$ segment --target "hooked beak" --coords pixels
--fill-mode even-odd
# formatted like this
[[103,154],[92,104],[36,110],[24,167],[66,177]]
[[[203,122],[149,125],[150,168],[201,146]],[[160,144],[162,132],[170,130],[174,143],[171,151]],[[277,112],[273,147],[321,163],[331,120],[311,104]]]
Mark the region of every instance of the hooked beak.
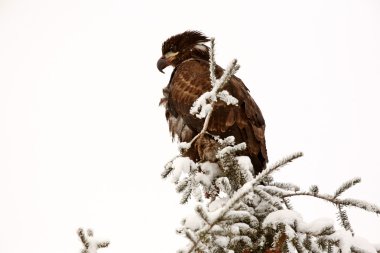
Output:
[[169,63],[166,57],[164,56],[162,56],[157,62],[157,66],[158,70],[162,73],[164,73],[163,70],[164,69],[169,65]]

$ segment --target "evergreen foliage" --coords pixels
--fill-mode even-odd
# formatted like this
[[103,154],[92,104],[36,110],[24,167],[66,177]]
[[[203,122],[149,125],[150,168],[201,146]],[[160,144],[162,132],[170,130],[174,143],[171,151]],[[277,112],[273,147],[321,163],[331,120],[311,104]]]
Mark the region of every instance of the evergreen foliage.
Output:
[[[184,219],[181,227],[176,231],[188,238],[189,244],[177,252],[186,253],[250,253],[311,252],[315,253],[324,252],[349,252],[372,253],[380,252],[379,248],[355,236],[346,211],[347,207],[356,207],[373,213],[380,214],[380,207],[360,200],[340,197],[345,191],[360,182],[360,178],[355,178],[344,183],[338,187],[333,195],[320,193],[318,186],[313,184],[307,191],[301,190],[296,184],[278,182],[274,181],[272,174],[290,162],[302,156],[302,153],[295,153],[269,166],[254,178],[254,168],[247,157],[238,157],[235,152],[246,148],[244,143],[235,145],[233,136],[221,140],[218,136],[213,136],[219,145],[217,157],[218,163],[202,162],[195,162],[186,157],[179,155],[167,163],[162,174],[163,179],[171,176],[177,191],[182,195],[180,203],[184,204],[192,197],[196,199],[195,215]],[[180,143],[181,152],[191,146],[198,137],[207,133],[207,127],[213,108],[213,104],[219,99],[227,103],[236,103],[235,98],[223,91],[223,87],[239,68],[236,59],[232,62],[220,79],[215,78],[214,39],[212,39],[210,50],[210,77],[213,86],[212,90],[202,95],[194,104],[190,112],[200,118],[206,118],[202,131],[189,143]],[[301,215],[293,210],[290,199],[296,196],[308,196],[324,200],[337,207],[337,218],[342,228],[335,227],[332,219],[322,218],[310,223],[304,222]]]
[[79,228],[77,232],[78,235],[83,245],[83,250],[82,248],[81,253],[97,253],[97,250],[101,248],[105,248],[109,246],[110,242],[108,241],[102,241],[96,240],[93,236],[94,234],[92,230],[90,229],[89,228],[85,234],[85,231],[81,228]]

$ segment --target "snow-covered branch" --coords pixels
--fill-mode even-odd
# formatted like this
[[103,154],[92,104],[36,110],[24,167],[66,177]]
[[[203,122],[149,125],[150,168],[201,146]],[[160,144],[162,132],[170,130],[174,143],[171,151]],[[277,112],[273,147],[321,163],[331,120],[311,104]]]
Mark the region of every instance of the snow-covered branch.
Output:
[[336,205],[356,207],[362,209],[366,211],[373,212],[377,214],[380,214],[380,207],[362,200],[352,199],[348,198],[344,199],[339,199],[332,195],[316,193],[311,191],[297,191],[299,192],[294,192],[282,193],[281,197],[285,197],[304,196],[309,196],[325,200],[332,203]]
[[190,113],[194,115],[199,118],[205,118],[202,130],[187,144],[186,144],[181,148],[189,148],[195,141],[201,135],[206,133],[209,123],[213,111],[214,105],[219,99],[227,104],[236,105],[238,104],[238,100],[229,94],[228,91],[224,90],[223,89],[225,85],[232,77],[236,73],[240,67],[237,63],[237,59],[234,59],[224,72],[222,76],[218,79],[215,74],[215,68],[216,64],[214,54],[215,56],[214,45],[215,45],[214,38],[211,38],[211,44],[209,52],[210,56],[209,64],[210,66],[210,78],[212,87],[211,91],[206,92],[199,97],[194,103],[191,109],[190,108]]
[[[371,244],[354,236],[347,214],[343,207],[353,206],[377,213],[380,209],[375,205],[363,201],[348,199],[340,199],[336,197],[337,194],[331,195],[319,193],[317,187],[311,187],[309,191],[300,191],[298,185],[270,182],[270,184],[260,184],[274,172],[296,158],[300,157],[303,153],[297,153],[283,159],[264,170],[260,175],[245,184],[230,197],[223,201],[218,208],[214,208],[214,202],[221,202],[216,200],[210,203],[207,210],[199,204],[196,208],[198,219],[193,217],[185,222],[183,230],[188,238],[191,234],[190,244],[179,252],[185,253],[196,252],[214,252],[214,250],[222,248],[244,253],[249,252],[279,253],[287,251],[294,252],[335,252],[339,249],[343,252],[355,252],[376,253],[376,248]],[[333,220],[324,218],[308,223],[303,221],[301,214],[288,209],[284,199],[297,196],[309,196],[329,201],[338,207],[339,217],[343,230],[336,229]],[[347,182],[359,182],[359,179],[354,179]],[[351,183],[344,183],[343,185],[354,185]],[[335,192],[341,192],[342,186]]]
[[209,233],[211,229],[221,221],[223,221],[225,217],[234,207],[237,203],[249,193],[255,190],[254,188],[268,175],[272,173],[288,163],[293,160],[302,156],[302,153],[296,153],[285,158],[271,166],[266,169],[255,178],[252,181],[248,182],[244,185],[225,203],[223,207],[219,209],[216,215],[211,217],[205,217],[204,218],[205,214],[202,215],[204,220],[209,221],[204,227],[195,233],[197,240],[192,240],[193,243],[191,247],[186,250],[181,252],[185,253],[185,252],[189,253],[194,251],[198,247],[198,243],[202,242],[205,236]]
[[90,229],[89,228],[85,234],[85,231],[81,228],[79,228],[77,232],[78,235],[83,245],[83,250],[82,248],[81,253],[97,253],[97,250],[101,248],[106,248],[111,243],[108,241],[101,241],[94,238],[93,235],[94,235],[92,230]]

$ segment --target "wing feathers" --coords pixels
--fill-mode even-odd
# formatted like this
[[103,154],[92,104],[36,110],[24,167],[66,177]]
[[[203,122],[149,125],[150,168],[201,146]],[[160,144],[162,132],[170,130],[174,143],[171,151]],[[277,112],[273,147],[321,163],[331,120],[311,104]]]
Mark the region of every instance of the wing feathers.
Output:
[[[218,135],[223,138],[231,135],[235,136],[236,143],[246,142],[247,148],[244,154],[250,157],[257,173],[263,169],[268,160],[267,156],[264,131],[265,131],[265,121],[259,108],[250,95],[249,91],[242,81],[238,77],[233,77],[225,87],[231,95],[239,100],[239,106],[228,105],[220,101],[216,102],[207,130],[212,134]],[[181,134],[186,127],[188,131],[192,131],[192,137],[202,129],[204,120],[201,120],[190,114],[190,109],[196,99],[205,92],[212,89],[209,77],[209,64],[207,61],[191,59],[182,63],[175,69],[170,82],[167,88],[168,92],[167,107],[169,111],[175,111],[180,118],[174,127],[170,127],[171,132],[180,138],[180,141],[185,141]],[[223,69],[217,66],[216,70],[216,74],[218,78],[223,74]]]

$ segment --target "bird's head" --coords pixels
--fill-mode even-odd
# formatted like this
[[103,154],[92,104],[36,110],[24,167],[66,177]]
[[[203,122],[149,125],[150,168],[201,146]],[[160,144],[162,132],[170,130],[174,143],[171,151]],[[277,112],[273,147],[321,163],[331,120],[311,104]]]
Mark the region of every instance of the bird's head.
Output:
[[210,39],[198,31],[186,31],[184,32],[173,36],[167,39],[162,45],[162,55],[157,63],[157,67],[159,71],[163,73],[163,69],[170,65],[171,66],[175,67],[185,60],[192,58],[198,58],[206,60],[210,59],[209,58],[209,54],[208,47],[204,43],[208,42]]

